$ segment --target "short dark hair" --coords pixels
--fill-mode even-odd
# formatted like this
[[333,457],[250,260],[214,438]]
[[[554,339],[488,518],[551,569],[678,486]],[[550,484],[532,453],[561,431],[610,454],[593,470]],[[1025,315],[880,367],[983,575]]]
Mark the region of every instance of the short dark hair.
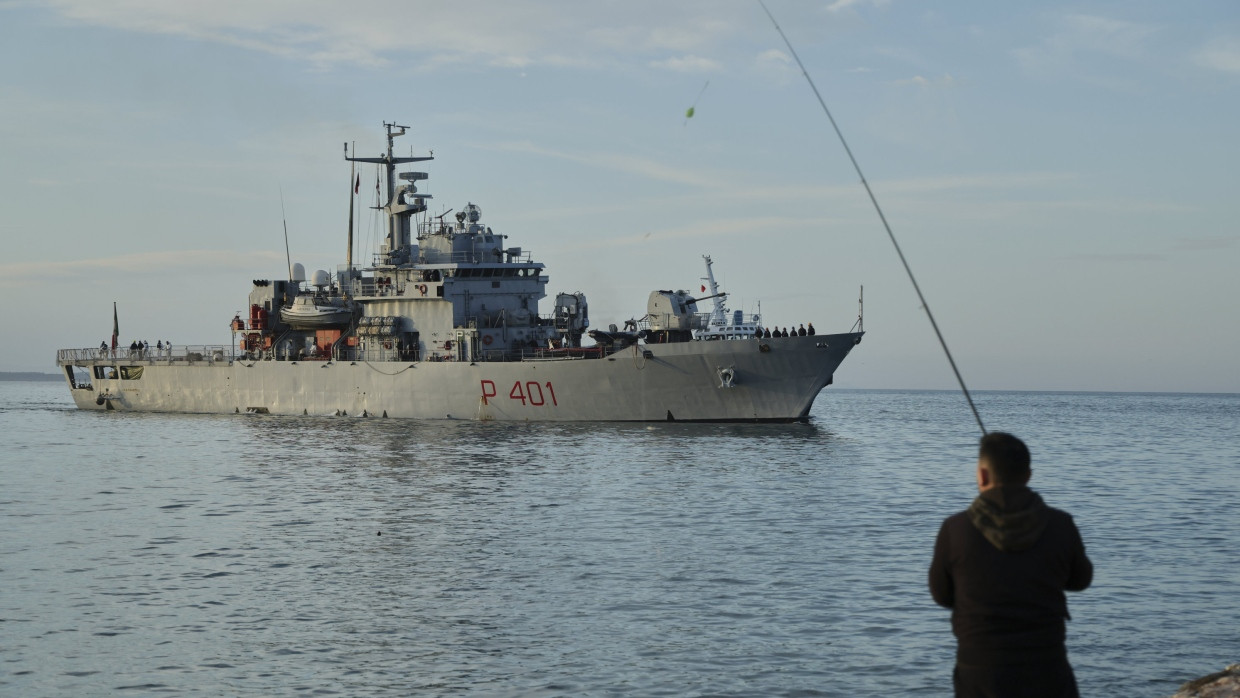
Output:
[[991,432],[982,437],[980,441],[979,458],[986,462],[997,484],[1022,483],[1027,481],[1031,473],[1030,465],[1031,461],[1030,453],[1024,442],[1009,433],[999,432]]

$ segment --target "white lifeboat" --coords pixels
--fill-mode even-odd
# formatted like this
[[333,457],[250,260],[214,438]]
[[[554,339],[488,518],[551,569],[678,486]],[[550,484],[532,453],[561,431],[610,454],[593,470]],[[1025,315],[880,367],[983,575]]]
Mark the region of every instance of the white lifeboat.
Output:
[[342,299],[329,299],[318,297],[314,294],[303,294],[296,297],[291,304],[280,309],[280,319],[294,329],[303,330],[338,328],[348,325],[353,315],[352,305]]

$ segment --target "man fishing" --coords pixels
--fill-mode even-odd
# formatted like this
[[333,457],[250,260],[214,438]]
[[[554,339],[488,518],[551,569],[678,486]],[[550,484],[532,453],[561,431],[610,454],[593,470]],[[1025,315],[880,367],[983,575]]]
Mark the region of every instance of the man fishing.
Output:
[[929,573],[929,587],[936,602],[952,610],[952,627],[959,643],[953,681],[956,696],[997,698],[1013,696],[1046,697],[1075,697],[1079,694],[1064,644],[1067,609],[1065,590],[1081,591],[1092,581],[1092,565],[1070,514],[1047,507],[1038,494],[1026,487],[1031,474],[1029,449],[1018,438],[1006,433],[988,434],[984,424],[911,269],[874,194],[839,127],[795,49],[763,1],[759,1],[821,105],[863,185],[916,292],[982,434],[977,471],[979,495],[968,509],[945,520],[939,532]]
[[946,518],[938,535],[929,572],[929,587],[935,602],[952,610],[952,628],[958,644],[953,680],[956,697],[1078,697],[1079,693],[1065,647],[1065,620],[1070,619],[1064,591],[1083,591],[1092,581],[1093,568],[1071,515],[1047,506],[1038,494],[1027,487],[1031,474],[1029,449],[1018,437],[997,431],[981,437],[977,473],[979,495],[967,510]]

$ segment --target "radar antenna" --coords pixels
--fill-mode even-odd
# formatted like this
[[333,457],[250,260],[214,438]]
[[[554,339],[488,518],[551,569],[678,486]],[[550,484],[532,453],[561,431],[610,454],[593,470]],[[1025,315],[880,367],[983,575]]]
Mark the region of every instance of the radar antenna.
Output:
[[[396,182],[396,166],[400,164],[432,160],[433,156],[419,156],[399,157],[393,155],[394,138],[404,135],[410,127],[387,122],[383,122],[386,132],[387,147],[385,152],[376,157],[351,157],[346,153],[346,160],[352,162],[363,162],[381,165],[386,170],[387,198],[388,203],[383,207],[388,212],[388,250],[393,251],[405,249],[408,244],[409,234],[409,216],[425,209],[417,201],[412,205],[405,205],[399,200],[405,191],[416,192],[416,187],[398,188]],[[430,198],[429,194],[415,194],[420,199]]]

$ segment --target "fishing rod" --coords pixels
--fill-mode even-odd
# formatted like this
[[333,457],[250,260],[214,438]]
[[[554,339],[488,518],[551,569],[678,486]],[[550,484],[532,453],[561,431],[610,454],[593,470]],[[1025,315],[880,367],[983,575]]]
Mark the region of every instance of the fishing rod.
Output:
[[800,58],[771,12],[762,0],[757,0],[760,5],[785,43],[815,95],[845,150],[867,193],[898,255],[924,309],[979,427],[985,436],[987,431],[941,332],[926,300],[875,196],[848,144],[819,91]]

